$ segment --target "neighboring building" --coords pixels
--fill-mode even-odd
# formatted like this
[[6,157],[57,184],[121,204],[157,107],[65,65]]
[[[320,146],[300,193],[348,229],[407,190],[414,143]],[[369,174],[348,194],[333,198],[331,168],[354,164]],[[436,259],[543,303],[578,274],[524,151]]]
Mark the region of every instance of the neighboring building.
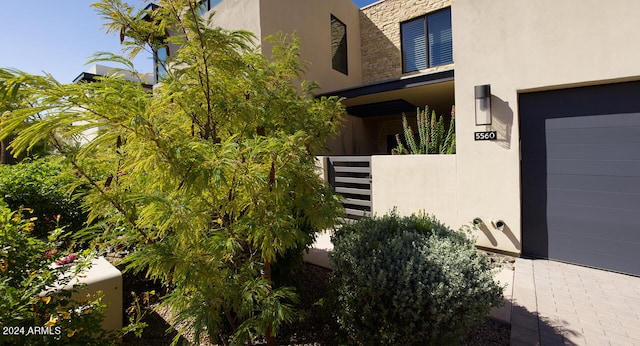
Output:
[[79,74],[73,81],[73,83],[88,82],[95,82],[97,77],[102,77],[107,76],[113,74],[121,76],[126,80],[137,83],[141,83],[144,88],[151,90],[153,86],[154,82],[153,76],[149,75],[143,75],[141,79],[138,77],[127,71],[107,66],[96,64],[94,64],[86,71]]
[[[126,71],[115,68],[97,64],[94,64],[85,72],[80,73],[73,81],[73,83],[89,82],[88,83],[98,82],[97,77],[101,77],[108,76],[112,74],[123,77],[124,79],[133,83],[141,83],[142,87],[150,91],[150,93],[153,89],[154,81],[154,76],[150,75],[142,75],[142,79]],[[92,128],[92,129],[84,131],[78,135],[78,137],[72,140],[80,144],[84,144],[93,140],[98,134],[99,128]],[[74,125],[85,125],[79,122]]]
[[[373,212],[383,213],[395,205],[402,214],[424,208],[455,228],[479,218],[478,245],[502,251],[547,258],[640,275],[640,39],[640,2],[633,0],[604,1],[591,0],[483,1],[461,0],[383,0],[359,10],[350,0],[221,0],[206,5],[215,9],[214,24],[227,28],[251,30],[261,39],[278,31],[296,32],[301,39],[301,58],[311,64],[305,78],[320,81],[322,94],[344,96],[348,113],[341,136],[328,145],[332,155],[386,155],[395,144],[392,136],[401,131],[401,112],[412,115],[417,107],[428,106],[447,117],[452,104],[456,105],[457,154],[448,156],[406,157],[374,156],[372,160],[373,178]],[[476,118],[476,90],[489,91],[491,120]]]

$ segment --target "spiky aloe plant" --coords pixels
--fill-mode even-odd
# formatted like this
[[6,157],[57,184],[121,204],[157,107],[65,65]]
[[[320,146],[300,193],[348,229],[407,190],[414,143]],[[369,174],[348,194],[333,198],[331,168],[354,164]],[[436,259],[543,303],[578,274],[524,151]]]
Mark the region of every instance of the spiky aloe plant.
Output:
[[451,121],[447,129],[445,126],[443,116],[438,117],[434,111],[429,112],[429,107],[425,106],[424,110],[417,109],[418,141],[416,143],[416,138],[411,127],[409,125],[405,114],[403,112],[403,133],[408,149],[403,144],[399,134],[396,134],[396,139],[398,146],[392,150],[392,154],[455,154],[456,147],[455,142],[455,107],[452,105],[451,114]]

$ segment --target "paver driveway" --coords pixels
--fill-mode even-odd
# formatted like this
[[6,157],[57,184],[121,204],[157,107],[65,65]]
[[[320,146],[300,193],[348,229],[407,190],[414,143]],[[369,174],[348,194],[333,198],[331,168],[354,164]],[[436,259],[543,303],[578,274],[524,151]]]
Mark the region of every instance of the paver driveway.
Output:
[[534,260],[517,258],[513,286],[513,302],[511,314],[511,345],[640,345],[640,278],[611,272],[546,260]]

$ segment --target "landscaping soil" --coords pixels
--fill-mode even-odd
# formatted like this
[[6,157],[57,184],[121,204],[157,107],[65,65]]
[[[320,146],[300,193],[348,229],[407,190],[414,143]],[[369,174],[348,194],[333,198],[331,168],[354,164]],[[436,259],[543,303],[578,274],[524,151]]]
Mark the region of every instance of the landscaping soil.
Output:
[[[330,270],[310,264],[304,264],[303,268],[293,277],[293,283],[297,288],[300,298],[300,303],[297,308],[300,313],[300,318],[292,323],[282,327],[277,336],[277,345],[338,345],[345,344],[347,340],[346,336],[339,328],[331,313],[329,298],[329,276]],[[170,330],[170,325],[167,321],[172,320],[169,312],[165,310],[151,311],[157,304],[159,298],[164,292],[163,288],[140,275],[133,275],[129,273],[123,273],[125,298],[124,305],[126,309],[134,300],[130,292],[135,292],[139,302],[148,311],[143,320],[147,325],[139,339],[132,334],[126,334],[122,341],[122,345],[170,345],[177,333]],[[463,345],[509,345],[510,339],[510,326],[488,318],[484,323],[472,330]],[[510,266],[511,261],[499,255],[492,255],[492,261],[497,262],[504,266]],[[191,335],[184,335],[178,341],[177,345],[193,345]],[[208,341],[199,343],[201,345],[213,345]],[[126,312],[123,321],[128,322],[128,316]],[[255,345],[264,345],[265,343],[257,341]],[[151,291],[156,294],[144,294]]]

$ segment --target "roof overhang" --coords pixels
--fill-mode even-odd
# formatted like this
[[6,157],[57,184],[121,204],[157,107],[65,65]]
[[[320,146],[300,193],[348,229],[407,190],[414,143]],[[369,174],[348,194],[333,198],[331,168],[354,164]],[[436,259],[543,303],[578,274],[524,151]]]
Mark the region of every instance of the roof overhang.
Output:
[[337,96],[347,98],[352,98],[389,91],[398,90],[432,84],[445,82],[454,80],[454,70],[446,70],[433,73],[429,73],[395,79],[368,84],[350,88],[338,90],[322,94],[321,96]]
[[454,103],[454,69],[426,73],[349,88],[325,93],[318,96],[337,96],[345,98],[344,103],[349,114],[360,117],[367,117],[414,112],[417,107],[423,107],[427,105],[441,112],[447,112]]
[[86,72],[82,72],[81,74],[76,77],[73,81],[73,83],[86,82],[94,82],[96,81],[96,77],[100,77],[100,75],[90,73]]
[[[81,72],[73,81],[73,83],[88,82],[98,82],[97,77],[104,77],[104,76],[87,72]],[[153,89],[153,85],[145,83],[140,83],[143,88],[146,89]],[[132,81],[130,82],[134,83],[136,82]]]

